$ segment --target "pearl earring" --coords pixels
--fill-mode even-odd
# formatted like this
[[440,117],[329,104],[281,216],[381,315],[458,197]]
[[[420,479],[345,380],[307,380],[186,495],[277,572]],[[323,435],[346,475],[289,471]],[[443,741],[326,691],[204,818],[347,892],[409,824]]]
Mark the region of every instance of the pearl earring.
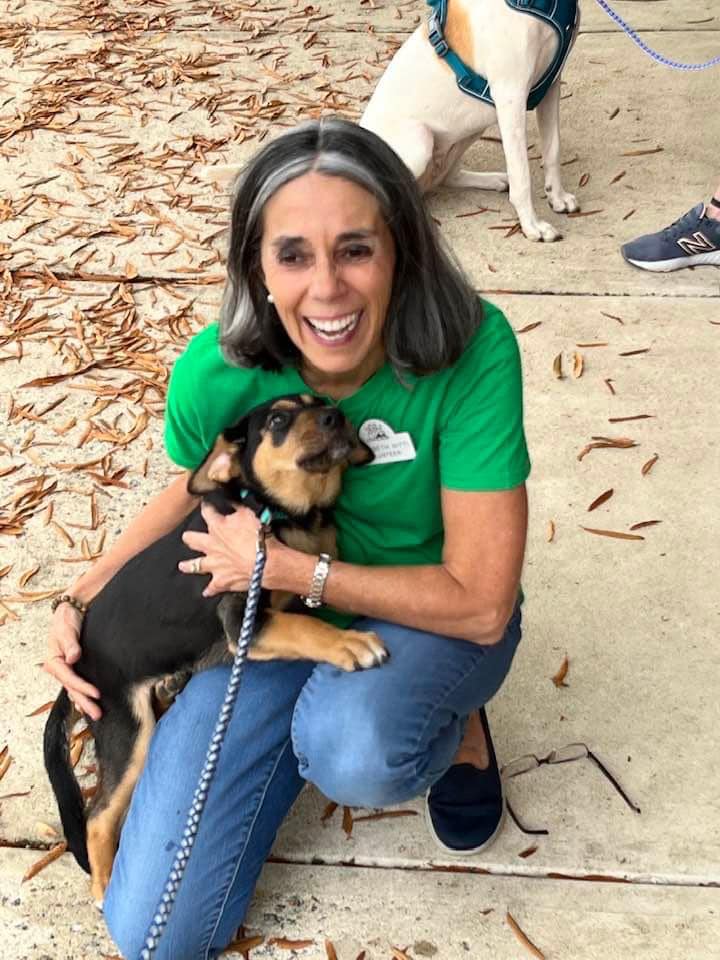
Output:
[[267,300],[270,304],[274,304],[274,299],[272,295],[273,294],[268,293],[267,296]]

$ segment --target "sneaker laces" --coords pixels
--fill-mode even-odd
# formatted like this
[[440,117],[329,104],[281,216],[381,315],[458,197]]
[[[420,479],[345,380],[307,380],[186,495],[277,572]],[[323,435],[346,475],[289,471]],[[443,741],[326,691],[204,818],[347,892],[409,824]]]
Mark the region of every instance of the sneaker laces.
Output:
[[697,207],[694,207],[679,218],[673,223],[661,231],[663,239],[675,239],[675,237],[689,228],[691,219],[698,221],[704,218],[697,211]]

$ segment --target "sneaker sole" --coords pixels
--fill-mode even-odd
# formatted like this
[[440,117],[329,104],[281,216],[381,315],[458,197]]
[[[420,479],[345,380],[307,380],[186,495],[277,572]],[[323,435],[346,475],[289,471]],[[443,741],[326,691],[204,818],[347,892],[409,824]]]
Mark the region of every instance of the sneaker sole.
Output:
[[436,846],[451,857],[460,858],[481,853],[488,849],[496,840],[503,828],[506,816],[506,808],[504,790],[504,786],[502,789],[502,813],[498,824],[493,834],[482,844],[474,848],[470,848],[461,850],[449,847],[443,843],[435,831],[430,814],[429,807],[429,790],[426,792],[424,802],[424,810],[425,822],[429,833]]
[[632,265],[641,269],[653,272],[670,272],[679,269],[696,266],[709,265],[720,266],[720,251],[659,261],[641,261],[624,256],[625,260]]

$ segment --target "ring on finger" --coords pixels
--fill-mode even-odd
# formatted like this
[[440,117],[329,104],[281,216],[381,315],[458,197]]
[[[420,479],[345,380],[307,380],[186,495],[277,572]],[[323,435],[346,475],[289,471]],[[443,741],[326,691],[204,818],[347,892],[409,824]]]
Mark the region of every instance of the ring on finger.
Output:
[[191,561],[190,572],[194,574],[198,574],[202,573],[201,564],[201,558],[197,557]]

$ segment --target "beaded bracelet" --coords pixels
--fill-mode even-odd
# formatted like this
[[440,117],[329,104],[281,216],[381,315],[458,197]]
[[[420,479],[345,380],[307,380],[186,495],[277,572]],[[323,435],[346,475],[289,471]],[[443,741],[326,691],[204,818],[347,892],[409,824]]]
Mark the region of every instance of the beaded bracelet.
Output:
[[69,594],[63,594],[54,598],[51,603],[51,612],[54,613],[58,606],[63,603],[67,603],[83,615],[87,614],[88,606]]

